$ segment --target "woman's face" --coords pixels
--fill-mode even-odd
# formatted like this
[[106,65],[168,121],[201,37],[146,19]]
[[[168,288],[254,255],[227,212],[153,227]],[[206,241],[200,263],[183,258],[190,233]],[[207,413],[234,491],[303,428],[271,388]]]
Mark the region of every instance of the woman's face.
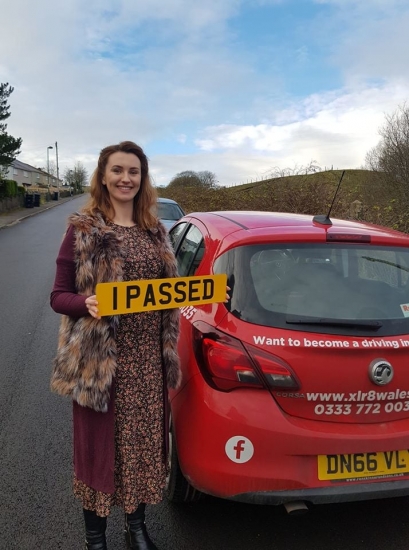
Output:
[[131,153],[119,152],[114,152],[108,159],[102,183],[106,186],[112,203],[125,203],[133,200],[139,191],[141,182],[141,164],[139,158],[135,155]]

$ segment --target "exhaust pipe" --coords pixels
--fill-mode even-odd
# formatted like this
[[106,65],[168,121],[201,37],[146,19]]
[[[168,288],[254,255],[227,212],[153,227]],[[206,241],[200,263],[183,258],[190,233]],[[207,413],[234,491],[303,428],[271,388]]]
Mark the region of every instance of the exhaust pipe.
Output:
[[301,515],[307,513],[309,510],[307,506],[304,501],[293,501],[295,502],[290,502],[284,503],[284,507],[289,515]]

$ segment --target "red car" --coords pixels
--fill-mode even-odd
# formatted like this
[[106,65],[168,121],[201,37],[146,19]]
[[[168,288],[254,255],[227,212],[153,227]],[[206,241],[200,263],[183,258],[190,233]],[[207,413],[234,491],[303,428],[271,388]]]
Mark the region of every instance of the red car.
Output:
[[307,503],[329,503],[409,495],[409,235],[369,224],[295,214],[239,211],[196,213],[185,216],[169,232],[176,252],[180,276],[226,273],[232,296],[228,303],[183,307],[179,348],[184,378],[179,389],[171,393],[171,463],[167,492],[170,501],[192,501],[202,493],[248,503],[286,505],[287,509],[303,510]]

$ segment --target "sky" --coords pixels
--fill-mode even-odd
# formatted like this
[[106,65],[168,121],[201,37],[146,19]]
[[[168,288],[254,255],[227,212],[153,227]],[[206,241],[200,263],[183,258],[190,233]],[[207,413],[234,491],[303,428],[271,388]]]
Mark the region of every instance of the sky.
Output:
[[[47,167],[47,147],[58,143],[60,175],[80,161],[91,175],[102,147],[130,139],[142,146],[149,158],[154,185],[166,186],[177,173],[188,170],[213,172],[219,184],[228,186],[262,179],[279,171],[300,169],[312,163],[323,168],[351,169],[364,167],[366,153],[378,143],[384,119],[409,99],[409,49],[406,42],[409,25],[409,2],[405,0],[187,0],[63,0],[0,0],[1,25],[0,46],[0,80],[15,87],[9,101],[12,116],[8,119],[8,133],[24,140],[19,160],[35,166]],[[55,147],[48,152],[55,163]]]

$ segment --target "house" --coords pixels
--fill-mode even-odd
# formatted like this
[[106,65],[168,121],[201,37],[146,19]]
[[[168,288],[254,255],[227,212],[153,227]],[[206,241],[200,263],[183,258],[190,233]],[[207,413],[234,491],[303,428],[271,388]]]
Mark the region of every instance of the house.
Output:
[[59,186],[57,183],[57,178],[53,175],[16,159],[14,160],[6,173],[6,178],[14,180],[18,183],[19,186],[29,187],[44,186],[52,186],[57,187],[61,186],[63,182],[59,178]]

